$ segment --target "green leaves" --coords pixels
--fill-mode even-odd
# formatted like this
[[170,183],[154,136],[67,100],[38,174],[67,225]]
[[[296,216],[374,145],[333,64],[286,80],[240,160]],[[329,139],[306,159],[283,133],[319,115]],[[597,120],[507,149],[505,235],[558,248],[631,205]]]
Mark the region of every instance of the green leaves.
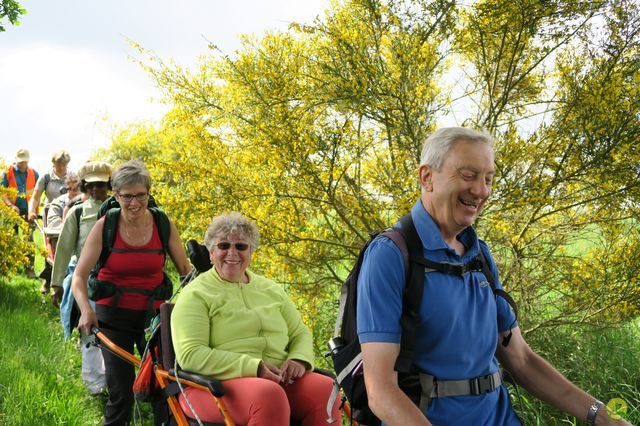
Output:
[[0,5],[0,32],[6,31],[3,23],[2,22],[6,16],[7,20],[8,18],[9,23],[15,26],[20,24],[19,20],[21,15],[28,13],[25,9],[21,7],[20,3],[14,0],[1,0]]

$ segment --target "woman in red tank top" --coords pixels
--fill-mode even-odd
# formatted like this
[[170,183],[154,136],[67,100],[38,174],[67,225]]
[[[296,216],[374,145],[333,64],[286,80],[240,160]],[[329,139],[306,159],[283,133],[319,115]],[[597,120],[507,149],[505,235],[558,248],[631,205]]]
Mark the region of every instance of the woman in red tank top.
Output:
[[[110,254],[98,275],[99,280],[112,282],[116,287],[152,290],[163,282],[164,252],[153,214],[147,209],[151,182],[150,174],[142,162],[133,160],[125,163],[113,172],[111,181],[115,196],[121,207],[115,240]],[[142,354],[145,346],[144,333],[150,296],[140,293],[123,292],[116,306],[110,298],[98,300],[95,312],[88,301],[87,280],[91,270],[98,260],[102,250],[102,239],[105,218],[101,218],[95,225],[88,236],[73,277],[72,290],[81,312],[78,328],[89,335],[93,326],[100,326],[102,332],[117,345],[132,353],[135,345]],[[130,423],[134,399],[132,387],[135,376],[134,366],[103,349],[109,398],[106,404],[103,425],[117,425]],[[179,273],[183,275],[188,274],[191,268],[174,224],[170,220],[170,232],[168,252]],[[154,305],[158,305],[163,301],[157,300]]]

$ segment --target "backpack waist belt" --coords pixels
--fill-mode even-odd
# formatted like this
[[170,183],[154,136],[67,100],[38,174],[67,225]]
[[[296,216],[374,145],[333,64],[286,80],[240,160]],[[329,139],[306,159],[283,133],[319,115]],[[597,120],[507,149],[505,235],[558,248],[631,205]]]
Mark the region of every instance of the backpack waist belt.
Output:
[[421,410],[425,413],[431,398],[439,398],[455,396],[476,396],[491,392],[497,389],[502,383],[501,371],[495,373],[470,379],[458,380],[439,380],[429,374],[420,373],[419,377],[422,390],[420,405]]

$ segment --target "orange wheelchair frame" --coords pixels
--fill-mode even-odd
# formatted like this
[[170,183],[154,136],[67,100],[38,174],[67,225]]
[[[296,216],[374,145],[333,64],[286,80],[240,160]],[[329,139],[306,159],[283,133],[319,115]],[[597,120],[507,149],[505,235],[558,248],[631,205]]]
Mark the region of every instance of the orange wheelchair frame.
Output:
[[[170,383],[179,381],[182,385],[194,387],[210,392],[223,416],[225,426],[236,426],[230,415],[222,398],[224,394],[221,383],[214,379],[199,375],[182,372],[177,377],[175,372],[171,368],[165,369],[163,365],[158,362],[153,365],[153,375],[161,390],[164,391],[168,387]],[[98,328],[94,327],[93,332],[99,342],[95,345],[105,348],[138,368],[141,366],[141,360],[137,357],[121,348],[105,336]],[[173,417],[175,424],[179,426],[189,426],[190,422],[185,415],[179,403],[176,395],[166,395],[167,403]]]

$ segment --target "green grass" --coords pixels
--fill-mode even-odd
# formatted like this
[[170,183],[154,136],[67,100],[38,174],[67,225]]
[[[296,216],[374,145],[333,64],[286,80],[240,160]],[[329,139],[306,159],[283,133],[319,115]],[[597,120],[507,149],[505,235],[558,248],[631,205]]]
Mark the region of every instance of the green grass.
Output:
[[[592,328],[578,329],[565,327],[554,329],[528,340],[533,349],[549,361],[568,378],[582,389],[606,403],[615,397],[626,401],[628,411],[622,416],[634,424],[640,424],[640,319],[616,328],[596,329]],[[530,396],[521,389],[523,399],[524,411],[516,398],[514,405],[526,425],[536,425],[577,424],[574,418],[563,414]]]
[[[83,425],[101,425],[105,396],[91,397],[81,381],[81,355],[77,345],[77,330],[72,339],[65,342],[57,308],[53,307],[49,297],[42,296],[39,292],[42,280],[17,275],[12,277],[0,277],[0,343],[0,354],[0,426]],[[139,404],[134,413],[137,425],[152,424],[149,404]],[[35,272],[41,271],[44,266],[44,260],[40,252],[36,257]],[[41,234],[36,230],[34,237],[36,248],[43,247]],[[174,273],[174,283],[179,280]]]
[[56,310],[38,292],[40,281],[15,276],[11,281],[0,277],[0,324],[0,345],[3,349],[0,354],[0,425],[100,425],[103,399],[90,396],[85,390],[80,377],[81,357],[73,343],[64,341]]

